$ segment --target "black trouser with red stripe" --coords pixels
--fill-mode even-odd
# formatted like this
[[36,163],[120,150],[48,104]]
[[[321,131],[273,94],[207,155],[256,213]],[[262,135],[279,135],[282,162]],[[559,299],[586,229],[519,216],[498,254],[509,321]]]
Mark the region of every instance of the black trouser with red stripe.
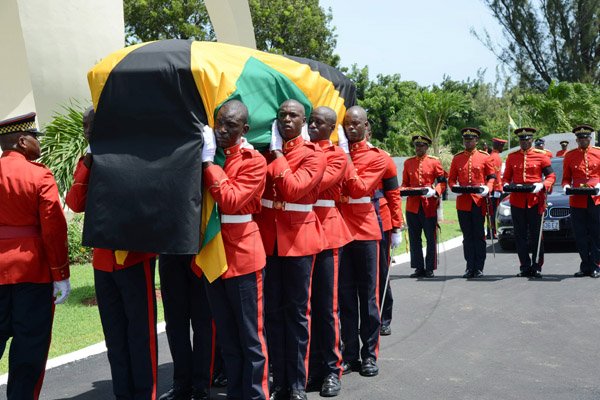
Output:
[[586,274],[590,274],[599,269],[600,259],[600,205],[595,205],[592,196],[587,196],[587,208],[581,208],[571,207],[571,223],[577,247],[581,260],[580,267],[580,271]]
[[263,270],[226,279],[218,278],[211,284],[205,278],[204,281],[211,309],[216,323],[225,364],[225,369],[228,380],[227,393],[227,399],[241,399],[264,400],[269,398],[268,381],[268,365],[263,313],[264,308],[263,291]]
[[[355,240],[344,246],[339,277],[339,299],[343,348],[343,360],[349,362],[369,358],[377,359],[379,343],[380,320],[379,311],[379,283],[378,270],[379,250],[378,241],[373,240],[367,241]],[[360,338],[362,342],[362,348],[360,348],[359,337],[359,321],[360,323]]]
[[156,299],[154,286],[155,278],[155,259],[153,258],[128,267],[110,272],[94,269],[96,297],[104,334],[111,371],[114,395],[118,399],[156,399],[157,371]]
[[485,230],[484,225],[485,217],[482,213],[482,209],[473,202],[471,211],[457,210],[457,213],[460,227],[463,234],[463,252],[466,263],[466,271],[470,272],[483,271],[486,257],[486,249]]
[[530,273],[534,271],[541,271],[544,259],[544,255],[543,236],[540,246],[540,252],[539,263],[537,262],[537,249],[541,225],[541,215],[538,210],[538,205],[530,208],[524,208],[516,207],[511,205],[511,211],[517,252],[520,262],[520,272]]
[[8,363],[9,371],[7,386],[7,400],[37,399],[41,389],[50,342],[54,310],[53,297],[53,283],[18,283],[12,284],[0,285],[0,360],[4,353],[7,340],[11,337],[13,338],[10,346]]
[[340,348],[340,325],[338,299],[338,283],[341,249],[328,249],[317,254],[313,271],[311,301],[311,329],[309,375],[319,378],[333,373],[341,378],[341,364],[342,360]]
[[[159,262],[159,271],[161,282],[161,289],[166,325],[166,332],[173,363],[173,387],[189,390],[209,390],[214,366],[214,360],[220,358],[219,354],[215,357],[214,333],[211,314],[205,287],[202,279],[195,275],[191,266],[193,255],[160,255]],[[190,338],[190,324],[193,332]]]
[[[430,217],[426,217],[421,204],[417,214],[406,211],[406,221],[408,228],[411,263],[411,267],[421,271],[425,269],[431,271],[437,269],[436,238],[437,215]],[[423,258],[422,239],[422,232],[426,233],[425,234],[427,246],[425,261]]]
[[308,350],[310,326],[310,309],[309,305],[311,289],[310,290],[314,255],[296,257],[268,256],[265,280],[265,314],[269,356],[273,369],[273,386],[296,390],[304,390],[306,386],[308,363]]
[[[383,304],[383,309],[381,313],[381,326],[391,326],[393,308],[393,297],[391,287],[389,280],[387,282],[387,289],[388,290],[384,290],[390,266],[391,248],[391,230],[382,232],[382,238],[379,244],[379,298],[380,304]],[[385,291],[385,301],[383,301],[384,291]]]

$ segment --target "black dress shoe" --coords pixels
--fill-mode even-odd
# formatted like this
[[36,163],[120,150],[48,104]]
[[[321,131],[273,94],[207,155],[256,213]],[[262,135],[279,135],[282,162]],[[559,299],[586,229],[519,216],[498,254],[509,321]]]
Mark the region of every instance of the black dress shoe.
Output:
[[542,274],[538,271],[533,271],[530,275],[530,277],[536,279],[540,279],[542,278]]
[[280,386],[276,386],[272,388],[271,387],[270,396],[270,400],[289,400],[289,389]]
[[374,359],[372,358],[368,358],[364,360],[363,360],[360,371],[360,376],[370,377],[378,375],[378,368]]
[[361,364],[360,360],[354,360],[349,362],[343,361],[341,366],[342,370],[342,374],[345,375],[354,371],[359,371],[361,368]]
[[427,270],[426,272],[425,270],[425,274],[424,277],[427,278],[432,278],[436,276],[434,275],[433,271]]
[[474,277],[474,272],[469,270],[468,269],[462,277],[466,279],[470,279]]
[[334,397],[338,395],[341,389],[341,384],[340,380],[337,375],[332,373],[327,376],[324,381],[322,387],[320,391],[320,396],[325,397]]
[[307,395],[305,391],[301,390],[292,390],[289,400],[307,400]]
[[425,276],[425,270],[420,269],[416,269],[415,272],[410,275],[410,278],[416,278]]
[[482,278],[483,276],[483,275],[482,271],[479,270],[475,270],[473,274],[473,278],[477,279],[478,278]]
[[515,276],[520,277],[530,277],[531,275],[532,274],[528,271],[522,271]]
[[588,275],[588,274],[583,272],[583,271],[579,270],[581,271],[579,271],[574,274],[574,277],[580,278],[578,277],[584,277]]
[[383,336],[387,336],[391,335],[392,331],[390,326],[388,325],[382,325],[380,329],[380,335]]
[[208,390],[206,389],[198,389],[194,388],[192,391],[192,395],[191,400],[207,400],[209,399]]
[[600,270],[597,270],[593,271],[590,275],[590,277],[595,278],[599,278],[600,276]]
[[227,378],[225,374],[221,372],[218,372],[214,377],[213,382],[213,386],[216,387],[226,387],[228,383]]
[[159,400],[190,400],[192,393],[191,388],[187,387],[181,387],[175,386],[167,392],[163,394],[159,397]]
[[309,392],[315,392],[320,390],[322,385],[324,381],[324,377],[322,376],[311,376],[313,375],[309,376],[307,380],[306,391]]

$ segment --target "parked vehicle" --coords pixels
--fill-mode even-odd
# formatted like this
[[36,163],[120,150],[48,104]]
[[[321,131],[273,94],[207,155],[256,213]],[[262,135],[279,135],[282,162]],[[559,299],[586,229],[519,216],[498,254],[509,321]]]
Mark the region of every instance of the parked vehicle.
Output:
[[[553,169],[556,174],[556,181],[552,191],[547,197],[547,208],[544,216],[543,233],[544,243],[560,242],[574,242],[574,236],[571,227],[569,200],[569,196],[565,195],[561,186],[563,167],[563,158],[554,158],[551,160]],[[498,238],[498,242],[501,248],[507,250],[515,250],[515,240],[514,231],[509,200],[510,194],[502,199],[498,207],[496,217]]]

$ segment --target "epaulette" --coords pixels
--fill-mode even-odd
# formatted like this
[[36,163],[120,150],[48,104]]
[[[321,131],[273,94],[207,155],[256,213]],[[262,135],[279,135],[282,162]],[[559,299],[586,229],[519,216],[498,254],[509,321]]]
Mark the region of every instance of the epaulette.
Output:
[[415,159],[418,157],[415,156],[413,156],[408,158],[404,161],[413,160],[411,159]]
[[[575,148],[571,149],[564,153],[564,157],[565,156],[573,151],[577,150],[579,148]],[[596,147],[593,147],[599,149],[600,149],[600,148]]]
[[241,148],[240,151],[242,157],[247,158],[251,158],[255,157],[260,154],[259,152],[253,149],[243,148]]
[[314,150],[321,150],[320,146],[319,146],[315,143],[305,140],[304,143],[306,146],[312,148]]
[[540,153],[545,155],[548,153],[544,150],[540,149],[535,149],[534,147],[533,151],[534,149],[534,152]]
[[50,169],[47,166],[41,163],[40,163],[33,161],[28,161],[32,164],[43,168],[44,169]]
[[512,152],[511,152],[507,155],[516,154],[520,151],[522,150],[519,149],[517,150],[516,150]]
[[489,156],[490,154],[487,152],[483,150],[478,149],[479,152],[485,155]]
[[430,155],[427,155],[428,157],[434,159],[435,160],[439,160],[439,157],[434,156]]
[[456,156],[457,156],[465,152],[464,150],[459,152],[455,154],[453,155]]
[[600,147],[596,146],[591,146],[594,148],[600,150]]

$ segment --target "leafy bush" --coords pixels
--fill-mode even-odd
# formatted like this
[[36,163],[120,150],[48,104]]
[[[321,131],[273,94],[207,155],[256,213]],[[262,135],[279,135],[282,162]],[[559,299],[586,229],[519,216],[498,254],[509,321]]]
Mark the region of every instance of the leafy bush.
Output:
[[76,214],[68,221],[68,235],[69,259],[71,264],[81,264],[90,262],[92,258],[92,252],[91,248],[82,246],[83,214]]
[[83,136],[82,118],[83,112],[87,107],[75,102],[63,107],[65,114],[55,114],[51,122],[43,128],[45,133],[41,140],[42,148],[42,155],[39,161],[48,167],[53,173],[57,183],[61,196],[64,196],[72,184],[74,170],[78,160],[85,152],[87,144]]

